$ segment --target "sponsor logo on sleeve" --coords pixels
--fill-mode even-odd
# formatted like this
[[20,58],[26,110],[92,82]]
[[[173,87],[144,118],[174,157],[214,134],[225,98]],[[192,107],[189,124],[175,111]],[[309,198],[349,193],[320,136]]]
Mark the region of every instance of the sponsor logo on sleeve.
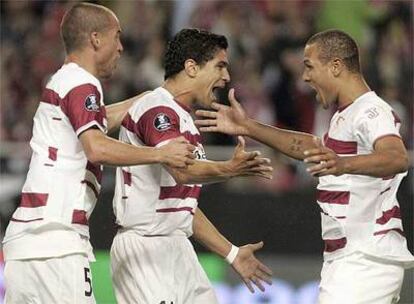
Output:
[[366,114],[369,119],[373,119],[379,116],[379,113],[376,107],[372,107],[365,111]]
[[85,99],[85,107],[87,111],[96,112],[98,112],[100,108],[100,106],[98,102],[97,97],[95,94],[89,94]]
[[159,131],[165,131],[171,128],[172,126],[171,120],[166,114],[162,113],[161,113],[157,115],[154,120],[154,127]]

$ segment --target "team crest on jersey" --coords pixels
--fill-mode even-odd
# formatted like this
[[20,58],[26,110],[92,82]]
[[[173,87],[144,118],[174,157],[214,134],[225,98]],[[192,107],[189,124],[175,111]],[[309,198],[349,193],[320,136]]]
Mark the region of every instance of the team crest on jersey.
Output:
[[85,100],[85,107],[87,111],[89,111],[98,112],[100,108],[97,98],[98,97],[94,94],[91,94],[87,96]]
[[170,129],[172,125],[171,123],[171,119],[165,114],[163,113],[161,113],[157,115],[154,120],[154,127],[159,131],[164,131]]

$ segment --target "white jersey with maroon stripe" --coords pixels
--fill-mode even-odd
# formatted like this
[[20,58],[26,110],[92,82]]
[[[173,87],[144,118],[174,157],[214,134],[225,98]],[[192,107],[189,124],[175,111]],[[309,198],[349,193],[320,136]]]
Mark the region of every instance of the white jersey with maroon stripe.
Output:
[[[102,173],[102,167],[88,162],[81,143],[77,137],[84,131],[94,127],[106,132],[107,127],[106,116],[101,85],[98,79],[74,63],[64,64],[49,80],[44,91],[34,119],[33,134],[30,144],[33,151],[27,178],[23,187],[20,205],[14,213],[8,226],[4,240],[4,246],[6,259],[57,256],[75,251],[85,251],[84,247],[90,247],[88,240],[89,236],[88,219],[95,205],[100,189],[100,184]],[[80,242],[72,242],[83,238],[83,245],[75,244]],[[26,250],[22,250],[21,246],[30,246]],[[65,240],[72,241],[65,244]],[[43,244],[48,246],[38,246]]]
[[[181,235],[190,236],[192,232],[192,220],[201,188],[201,185],[177,185],[174,179],[163,166],[156,164],[117,168],[115,194],[113,202],[117,224],[125,228],[131,228],[141,235],[149,236],[156,235]],[[205,159],[204,149],[200,142],[201,138],[188,109],[176,102],[168,91],[160,87],[143,97],[132,106],[122,124],[119,137],[121,141],[137,146],[159,146],[176,137],[183,136],[198,148],[195,152],[198,159]]]
[[[322,237],[325,242],[325,260],[331,260],[358,251],[388,260],[404,262],[408,265],[414,263],[414,258],[408,250],[402,226],[400,210],[396,197],[397,190],[406,172],[385,178],[378,178],[362,175],[347,174],[339,176],[331,175],[319,178],[317,200],[321,209]],[[329,130],[324,139],[324,144],[341,156],[367,155],[373,152],[375,143],[379,139],[385,136],[399,136],[400,120],[389,105],[380,98],[373,92],[368,92],[358,98],[349,106],[336,112],[331,119]]]

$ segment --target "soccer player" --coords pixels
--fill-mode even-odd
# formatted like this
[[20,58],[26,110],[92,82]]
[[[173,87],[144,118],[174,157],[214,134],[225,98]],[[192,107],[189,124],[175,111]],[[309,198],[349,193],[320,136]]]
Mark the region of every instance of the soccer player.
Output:
[[244,152],[244,141],[241,137],[231,160],[219,162],[207,160],[201,141],[201,137],[192,119],[191,112],[196,103],[208,108],[215,98],[213,92],[215,88],[223,87],[231,79],[228,71],[227,42],[226,37],[196,29],[183,29],[169,42],[165,57],[165,83],[140,99],[131,108],[123,121],[119,139],[136,146],[158,147],[179,136],[183,136],[196,146],[196,162],[185,168],[179,169],[166,165],[127,166],[117,169],[114,210],[120,228],[114,240],[111,251],[112,276],[116,299],[120,303],[143,303],[215,304],[217,300],[210,283],[199,263],[195,252],[187,237],[192,236],[212,251],[227,259],[253,293],[252,283],[264,291],[263,282],[270,283],[271,271],[254,257],[254,252],[262,247],[264,243],[249,244],[239,248],[231,244],[212,224],[197,206],[201,184],[224,181],[236,176],[270,176],[272,168],[268,166],[269,160],[259,157],[258,152]]
[[404,268],[413,266],[414,258],[408,250],[402,226],[400,209],[396,197],[397,190],[408,168],[407,152],[399,134],[400,121],[393,109],[370,89],[361,74],[358,47],[350,36],[340,30],[328,30],[314,35],[308,41],[304,50],[304,65],[303,80],[316,90],[316,99],[326,108],[332,105],[338,106],[322,144],[320,139],[308,134],[280,129],[265,125],[248,118],[243,109],[234,97],[234,89],[229,92],[231,107],[215,103],[211,105],[217,112],[200,110],[197,114],[207,119],[196,121],[203,131],[249,136],[295,159],[303,160],[311,165],[307,170],[314,176],[318,176],[317,202],[321,210],[322,237],[325,243],[324,262],[321,277],[319,303],[324,303],[357,303],[388,304],[398,300],[403,280]]
[[61,26],[61,33],[67,54],[64,64],[48,81],[34,118],[33,136],[31,142],[33,152],[28,174],[22,192],[20,205],[12,216],[4,238],[6,303],[94,303],[89,262],[93,257],[89,237],[88,220],[95,205],[101,186],[102,164],[115,165],[135,165],[147,163],[163,163],[173,166],[184,167],[193,162],[192,151],[195,147],[182,138],[162,147],[153,148],[135,147],[107,137],[105,133],[119,126],[133,100],[108,107],[104,106],[102,89],[99,79],[111,77],[122,50],[120,36],[121,30],[118,20],[112,11],[102,6],[78,2],[65,14]]

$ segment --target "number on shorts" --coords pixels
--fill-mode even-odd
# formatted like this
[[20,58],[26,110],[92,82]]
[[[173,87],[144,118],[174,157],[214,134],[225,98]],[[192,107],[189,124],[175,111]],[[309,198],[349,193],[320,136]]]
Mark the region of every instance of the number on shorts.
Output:
[[89,286],[89,291],[87,290],[85,290],[85,296],[90,297],[92,294],[92,284],[90,276],[89,278],[90,269],[85,267],[84,270],[85,280],[86,284],[87,282]]

